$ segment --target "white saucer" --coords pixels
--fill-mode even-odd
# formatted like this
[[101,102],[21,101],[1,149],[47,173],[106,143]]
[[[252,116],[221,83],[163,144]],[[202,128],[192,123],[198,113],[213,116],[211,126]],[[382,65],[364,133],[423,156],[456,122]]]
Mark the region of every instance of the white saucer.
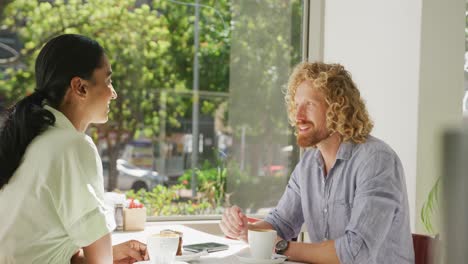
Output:
[[236,255],[237,258],[240,262],[245,263],[267,264],[279,264],[285,262],[285,261],[287,258],[287,257],[282,255],[274,254],[272,257],[272,259],[255,259],[253,258],[249,255]]
[[[149,260],[148,261],[144,261],[134,262],[134,264],[152,264]],[[189,263],[182,261],[177,261],[177,260],[172,263],[174,264],[189,264]]]
[[176,256],[175,259],[177,261],[191,261],[200,259],[201,256],[204,256],[208,255],[208,252],[204,251],[196,253],[194,252],[187,251],[183,251],[181,256]]
[[[208,255],[208,252],[204,251],[196,253],[194,252],[187,251],[183,251],[181,256],[176,256],[173,264],[189,264],[185,261],[188,261],[199,260],[201,256],[205,256]],[[134,262],[137,264],[151,264],[151,262],[149,261],[142,261],[138,262]]]

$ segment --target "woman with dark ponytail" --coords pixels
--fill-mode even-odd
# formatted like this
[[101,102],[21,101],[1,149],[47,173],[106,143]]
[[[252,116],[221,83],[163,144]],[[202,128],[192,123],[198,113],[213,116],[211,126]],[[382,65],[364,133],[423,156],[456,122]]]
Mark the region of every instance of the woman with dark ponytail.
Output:
[[112,247],[110,233],[115,227],[112,211],[103,205],[103,191],[102,164],[94,143],[84,132],[91,123],[102,123],[107,122],[110,102],[117,97],[111,81],[111,66],[102,48],[96,41],[80,35],[66,34],[51,39],[42,49],[37,57],[35,66],[36,90],[7,110],[6,120],[0,130],[0,223],[0,262],[29,263],[65,263],[85,261],[89,263],[109,263],[123,261],[130,263],[146,258],[146,245],[133,240]]

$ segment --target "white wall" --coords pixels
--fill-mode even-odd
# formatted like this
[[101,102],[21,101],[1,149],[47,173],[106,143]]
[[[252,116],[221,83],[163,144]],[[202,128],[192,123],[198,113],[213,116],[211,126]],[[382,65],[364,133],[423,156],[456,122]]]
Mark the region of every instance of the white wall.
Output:
[[[462,69],[463,65],[456,57],[463,59],[463,53],[458,50],[455,34],[444,34],[446,44],[435,47],[424,43],[433,41],[438,31],[447,30],[446,28],[438,28],[428,32],[428,27],[437,21],[448,20],[448,25],[453,28],[458,21],[448,17],[457,17],[455,7],[444,1],[430,0],[426,2],[440,2],[440,7],[447,12],[438,13],[437,19],[433,19],[428,11],[424,9],[422,0],[411,1],[405,0],[357,0],[353,1],[325,0],[323,44],[323,58],[325,62],[337,62],[343,64],[351,73],[367,103],[368,109],[375,123],[373,134],[387,142],[398,154],[404,166],[411,213],[411,229],[421,232],[420,224],[416,225],[419,220],[420,200],[427,195],[427,191],[419,191],[419,181],[433,182],[439,168],[432,166],[421,175],[422,169],[417,166],[430,162],[434,163],[435,157],[431,150],[423,147],[431,144],[435,131],[440,128],[440,123],[447,121],[453,116],[462,115],[453,111],[453,105],[459,104],[461,110],[461,95],[458,97],[458,80],[463,81]],[[429,124],[434,113],[441,117],[435,124]],[[428,103],[443,98],[443,104],[429,106]],[[445,69],[438,67],[427,67],[426,64],[439,64],[443,62]],[[455,48],[453,55],[446,58],[447,48]],[[448,83],[442,89],[448,89],[452,92],[441,92],[440,82]],[[429,83],[434,79],[441,77],[437,85]],[[430,61],[431,53],[438,55],[435,60]],[[453,0],[461,4],[464,0]],[[428,47],[421,52],[421,46]],[[421,153],[422,149],[429,153]],[[434,92],[436,97],[430,97]],[[425,138],[429,133],[431,138]],[[459,34],[463,34],[462,28]]]

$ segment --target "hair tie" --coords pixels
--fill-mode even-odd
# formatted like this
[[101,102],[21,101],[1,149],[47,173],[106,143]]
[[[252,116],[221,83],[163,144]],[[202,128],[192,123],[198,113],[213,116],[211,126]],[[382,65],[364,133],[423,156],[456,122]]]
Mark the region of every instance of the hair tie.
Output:
[[33,101],[36,105],[42,106],[42,103],[44,99],[46,99],[44,92],[37,89],[35,89],[33,93],[30,95]]

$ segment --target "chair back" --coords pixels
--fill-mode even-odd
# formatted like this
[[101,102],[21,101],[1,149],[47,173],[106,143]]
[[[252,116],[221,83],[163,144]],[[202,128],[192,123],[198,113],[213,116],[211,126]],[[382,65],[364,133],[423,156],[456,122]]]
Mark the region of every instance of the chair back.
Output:
[[412,234],[413,242],[415,257],[415,264],[436,264],[436,258],[438,242],[438,239],[427,235],[417,234]]

